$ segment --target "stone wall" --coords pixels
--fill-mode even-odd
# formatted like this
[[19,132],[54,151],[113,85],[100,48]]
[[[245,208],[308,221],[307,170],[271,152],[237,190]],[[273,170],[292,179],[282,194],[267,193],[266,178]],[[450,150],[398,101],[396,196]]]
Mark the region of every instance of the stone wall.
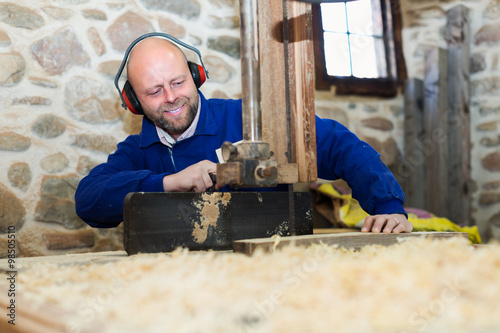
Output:
[[[239,52],[239,12],[236,0],[105,0],[20,0],[15,2],[0,2],[0,95],[2,120],[0,126],[0,257],[5,257],[7,250],[7,227],[16,228],[18,255],[27,256],[120,249],[122,245],[122,229],[92,230],[76,216],[74,209],[74,192],[79,181],[94,166],[105,161],[108,154],[116,150],[116,144],[130,134],[139,132],[142,118],[122,109],[118,93],[114,87],[113,80],[128,45],[137,37],[147,32],[160,31],[168,33],[198,48],[211,77],[201,89],[207,96],[239,98],[241,94]],[[199,62],[195,53],[186,49],[186,55],[193,61]]]
[[[211,77],[201,89],[207,97],[240,97],[239,30],[238,0],[44,0],[36,1],[21,0],[14,2],[0,2],[0,95],[2,120],[0,127],[0,257],[6,255],[8,226],[16,227],[18,255],[27,256],[121,249],[121,228],[102,230],[88,228],[75,214],[73,196],[77,182],[93,167],[104,160],[128,134],[139,132],[141,118],[123,110],[113,80],[126,48],[133,39],[147,32],[156,31],[166,32],[200,49]],[[423,78],[423,56],[429,47],[444,46],[443,29],[446,23],[446,10],[460,3],[470,8],[473,37],[471,68],[472,103],[471,108],[473,198],[473,217],[485,238],[500,237],[500,109],[498,105],[500,33],[500,0],[447,1],[443,0],[402,0],[404,53],[410,77]],[[317,114],[337,119],[381,152],[383,161],[396,173],[403,156],[403,97],[384,99],[361,97],[339,97],[329,92],[316,92]],[[198,60],[187,51],[188,58]]]
[[[446,25],[446,11],[457,5],[464,5],[469,9],[471,29],[471,74],[470,78],[471,96],[471,134],[472,222],[478,225],[483,240],[500,239],[500,76],[500,0],[477,0],[463,1],[441,0],[401,0],[401,11],[403,18],[403,40],[404,54],[409,77],[424,79],[424,57],[427,50],[436,47],[447,48],[443,30]],[[329,93],[317,93],[317,113],[322,116],[335,118],[347,125],[350,129],[373,145],[382,154],[382,158],[396,174],[403,155],[403,96],[388,100],[353,97],[339,97]]]
[[500,0],[489,0],[478,3],[469,4],[472,8],[472,18],[471,73],[471,128],[472,150],[472,178],[476,186],[473,195],[474,218],[485,238],[491,238],[500,239],[500,96],[500,70],[499,66],[500,54]]
[[470,112],[471,126],[471,163],[473,220],[478,225],[483,238],[488,239],[495,238],[500,240],[500,142],[499,131],[500,119],[498,89],[499,75],[498,60],[500,48],[499,38],[500,16],[500,1],[494,0],[484,0],[480,1],[423,1],[419,2],[403,1],[403,8],[406,17],[404,34],[405,46],[405,57],[408,64],[409,73],[411,77],[423,78],[423,57],[427,49],[434,46],[445,47],[446,43],[443,36],[443,28],[446,23],[445,11],[458,4],[462,4],[469,8],[470,12],[471,33],[471,74],[470,78],[471,98]]

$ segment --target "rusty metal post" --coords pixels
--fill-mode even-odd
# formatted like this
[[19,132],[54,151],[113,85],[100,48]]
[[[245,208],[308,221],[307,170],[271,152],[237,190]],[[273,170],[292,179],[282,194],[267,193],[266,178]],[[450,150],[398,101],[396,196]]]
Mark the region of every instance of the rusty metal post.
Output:
[[258,13],[258,0],[240,0],[240,7],[241,23],[240,27],[241,47],[242,87],[243,141],[262,141],[262,118],[260,104],[260,63],[259,44]]

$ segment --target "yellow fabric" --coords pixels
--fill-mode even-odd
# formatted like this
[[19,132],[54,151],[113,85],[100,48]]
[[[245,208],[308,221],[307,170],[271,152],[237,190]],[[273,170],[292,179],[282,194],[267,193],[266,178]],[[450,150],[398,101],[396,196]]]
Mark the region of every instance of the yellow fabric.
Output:
[[[416,215],[411,213],[408,216],[408,220],[412,223],[414,231],[449,231],[466,232],[470,241],[475,244],[481,244],[482,242],[477,226],[461,227],[446,218],[438,217],[432,214],[430,218],[420,218]],[[334,199],[338,199],[342,200],[340,211],[340,218],[348,227],[361,227],[365,218],[368,214],[361,208],[357,200],[352,198],[351,194],[342,194],[335,189],[330,183],[326,183],[319,186],[317,191]]]

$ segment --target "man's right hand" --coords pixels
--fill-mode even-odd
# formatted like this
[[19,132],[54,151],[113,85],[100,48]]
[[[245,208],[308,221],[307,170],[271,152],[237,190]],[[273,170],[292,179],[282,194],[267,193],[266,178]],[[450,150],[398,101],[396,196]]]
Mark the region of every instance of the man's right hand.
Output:
[[165,176],[163,179],[163,187],[165,192],[188,192],[192,191],[197,192],[204,192],[213,185],[210,174],[216,174],[216,164],[208,160],[204,160],[193,165],[175,174]]

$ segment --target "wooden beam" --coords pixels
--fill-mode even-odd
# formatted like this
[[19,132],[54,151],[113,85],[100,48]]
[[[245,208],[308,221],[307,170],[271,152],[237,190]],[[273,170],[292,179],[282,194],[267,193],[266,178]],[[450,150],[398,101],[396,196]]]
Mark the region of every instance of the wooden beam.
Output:
[[377,234],[371,233],[350,232],[344,233],[312,235],[294,236],[277,238],[275,239],[267,238],[244,240],[234,241],[233,248],[235,252],[251,255],[258,250],[269,252],[288,246],[296,245],[297,246],[309,246],[315,244],[335,245],[350,249],[359,249],[367,245],[381,245],[386,246],[396,244],[399,239],[403,239],[419,237],[443,238],[458,237],[468,238],[468,234],[460,232],[417,232],[401,234],[387,234],[381,233]]
[[[261,79],[261,103],[263,140],[269,143],[276,159],[279,164],[294,163],[298,166],[298,180],[302,182],[313,181],[317,180],[315,121],[314,98],[314,58],[312,35],[312,16],[311,5],[294,1],[277,1],[259,0],[258,4],[259,30],[259,43]],[[289,112],[290,128],[287,129],[287,112]],[[286,36],[283,22],[287,22]],[[284,11],[283,2],[287,6]],[[297,177],[290,177],[294,181]]]
[[399,174],[403,179],[402,186],[406,197],[405,204],[410,207],[425,209],[425,176],[426,158],[424,140],[424,115],[423,102],[424,96],[423,85],[423,81],[419,79],[408,79],[405,83],[405,91],[404,98],[405,102],[404,115],[404,160]]
[[470,25],[467,7],[461,5],[451,8],[447,13],[448,20],[445,35],[448,46],[448,138],[449,145],[448,160],[449,175],[447,199],[449,203],[449,211],[448,218],[457,223],[470,225],[471,224],[470,165],[471,146],[470,141],[470,114],[469,110],[470,96],[469,76],[470,72]]
[[316,181],[317,175],[316,139],[314,97],[314,49],[312,31],[312,8],[310,4],[296,1],[286,1],[288,26],[288,74],[291,123],[291,139],[295,141],[293,157],[299,168],[299,181],[303,182]]
[[433,48],[427,52],[425,59],[424,100],[425,153],[427,157],[426,176],[426,208],[431,212],[442,217],[449,217],[448,181],[448,116],[447,112],[448,102],[448,96],[447,77],[448,73],[447,58],[447,51],[439,48]]
[[[11,320],[9,316],[5,316],[8,310],[2,311],[3,317],[0,323],[0,331],[13,333],[32,332],[46,333],[57,332],[64,332],[68,331],[70,325],[67,324],[63,318],[67,317],[68,313],[52,306],[37,306],[30,302],[23,302],[22,291],[20,293],[16,293],[16,295],[21,295],[15,304],[15,326],[7,322]],[[11,305],[10,300],[7,296],[9,293],[9,288],[0,285],[0,290],[1,294],[0,299],[0,307],[3,309],[7,309]]]
[[360,229],[350,228],[313,228],[313,234],[327,234],[346,233],[361,232]]
[[286,96],[285,81],[286,77],[285,70],[283,39],[283,9],[281,1],[259,0],[258,6],[259,10],[258,16],[259,22],[259,40],[261,80],[261,100],[263,140],[269,143],[278,164],[283,164],[288,163],[287,153]]
[[124,200],[123,243],[126,254],[169,252],[181,247],[194,251],[207,250],[231,250],[234,240],[266,237],[272,235],[290,235],[290,215],[294,220],[294,231],[297,235],[312,234],[313,230],[311,194],[307,192],[293,192],[294,207],[291,213],[289,205],[289,192],[237,192],[221,192],[203,193],[187,192],[145,193],[141,192],[129,193]]
[[[83,266],[92,263],[103,263],[117,261],[127,257],[127,253],[124,251],[104,251],[102,252],[69,253],[58,255],[53,255],[33,257],[20,257],[16,258],[16,269],[17,273],[24,273],[25,269],[35,263],[42,262],[60,265],[73,265],[78,264]],[[12,270],[9,266],[8,259],[6,258],[0,260],[0,273],[6,273]]]

